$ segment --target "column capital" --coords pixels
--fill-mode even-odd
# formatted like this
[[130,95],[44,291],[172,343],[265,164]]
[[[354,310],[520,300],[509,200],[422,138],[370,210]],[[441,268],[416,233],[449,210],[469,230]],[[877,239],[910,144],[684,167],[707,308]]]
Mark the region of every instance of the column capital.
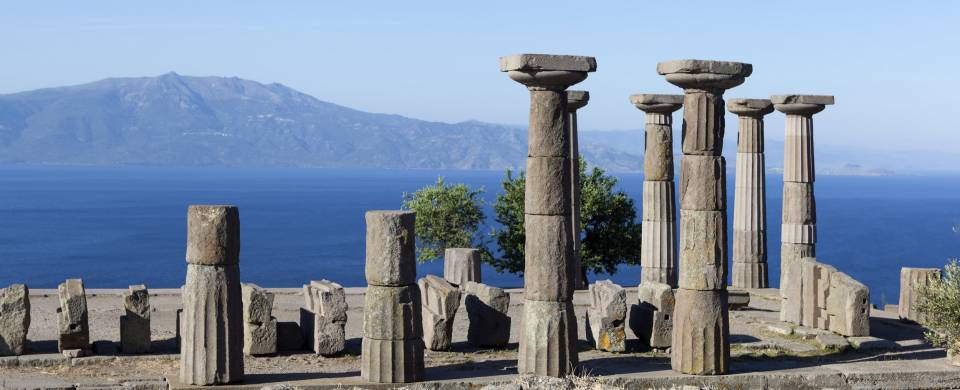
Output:
[[665,77],[668,82],[684,89],[703,90],[723,90],[735,87],[743,83],[746,77],[752,75],[752,64],[725,61],[697,60],[689,59],[661,62],[657,64],[657,72]]
[[684,95],[652,94],[634,94],[629,97],[631,103],[640,110],[646,113],[658,113],[669,114],[681,108],[683,104]]
[[746,116],[760,118],[770,113],[774,110],[773,103],[767,99],[748,99],[736,98],[728,101],[727,108],[730,112],[738,115],[739,116]]
[[552,90],[561,91],[586,79],[587,73],[596,71],[596,61],[594,57],[566,55],[528,54],[518,54],[499,58],[499,64],[501,72],[508,72],[509,77],[533,90]]
[[567,108],[568,112],[573,112],[587,105],[589,101],[589,91],[573,90],[575,91],[566,91],[567,99]]
[[834,96],[824,95],[809,95],[790,94],[786,95],[775,95],[770,98],[776,110],[788,114],[812,115],[821,111],[828,105],[834,105]]

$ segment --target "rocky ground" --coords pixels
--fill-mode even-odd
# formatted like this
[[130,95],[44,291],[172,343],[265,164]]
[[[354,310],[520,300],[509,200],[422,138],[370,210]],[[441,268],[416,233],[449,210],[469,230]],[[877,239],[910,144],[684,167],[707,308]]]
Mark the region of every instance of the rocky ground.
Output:
[[[945,388],[960,386],[960,370],[949,365],[942,350],[929,347],[922,340],[922,328],[897,321],[895,312],[873,310],[870,333],[878,338],[852,338],[848,340],[830,333],[782,323],[778,319],[777,290],[751,290],[751,306],[731,312],[732,375],[708,378],[683,376],[670,371],[669,353],[643,350],[628,329],[630,353],[615,354],[595,351],[583,340],[580,345],[583,374],[597,377],[609,383],[627,386],[670,386],[678,383],[731,385],[738,384],[748,387],[790,387],[790,383],[820,383],[827,387],[896,388],[898,382],[906,388],[924,387]],[[180,304],[179,290],[151,290],[153,354],[137,356],[96,356],[68,359],[56,352],[56,291],[35,289],[31,293],[32,321],[28,355],[0,358],[0,388],[36,387],[69,388],[79,385],[95,387],[126,382],[128,387],[177,386],[178,359],[175,335],[175,313]],[[350,288],[348,294],[347,351],[339,357],[324,358],[305,351],[283,353],[270,357],[246,358],[245,363],[246,377],[242,386],[256,388],[273,383],[288,383],[301,386],[363,385],[358,373],[363,301],[363,288]],[[439,384],[512,382],[516,373],[516,346],[522,297],[522,290],[511,290],[510,314],[513,319],[511,344],[503,350],[479,350],[465,343],[468,322],[462,305],[457,315],[452,352],[426,352],[427,377],[432,386]],[[122,304],[120,290],[87,290],[92,340],[119,340],[119,320]],[[281,321],[297,321],[303,300],[300,289],[270,289],[276,293],[274,315]],[[588,300],[585,291],[576,295],[580,339],[585,340],[583,323]],[[629,289],[628,296],[635,300],[635,289]]]

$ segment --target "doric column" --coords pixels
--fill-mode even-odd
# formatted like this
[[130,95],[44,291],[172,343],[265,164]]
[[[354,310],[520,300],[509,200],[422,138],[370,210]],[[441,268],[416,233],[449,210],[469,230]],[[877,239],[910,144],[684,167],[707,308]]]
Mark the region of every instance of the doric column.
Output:
[[580,202],[581,204],[579,153],[577,110],[587,105],[589,98],[589,91],[567,91],[567,126],[569,131],[570,143],[571,197],[571,217],[574,273],[573,277],[574,289],[586,289],[587,282],[582,268],[581,255],[581,239],[580,235],[581,215]]
[[729,324],[726,287],[727,249],[725,161],[721,155],[724,132],[724,109],[723,92],[742,83],[753,72],[750,64],[731,62],[692,60],[681,60],[658,63],[657,70],[667,81],[684,89],[681,173],[679,182],[680,208],[679,272],[671,352],[672,369],[684,373],[701,375],[727,373],[729,358]]
[[236,206],[193,205],[188,208],[186,260],[188,264],[185,284],[182,293],[180,373],[180,380],[186,384],[201,385],[223,384],[241,380],[244,376],[243,353],[243,321],[241,289],[239,270],[240,232],[239,212]]
[[733,234],[732,286],[738,288],[768,288],[765,192],[764,125],[763,117],[773,111],[773,105],[769,99],[731,99],[727,107],[730,112],[739,115],[739,131],[736,163]]
[[641,284],[646,281],[668,284],[672,287],[677,286],[676,263],[677,246],[672,124],[672,113],[682,107],[684,95],[663,95],[637,94],[630,97],[631,102],[639,109],[645,112],[644,176],[642,205]]
[[804,95],[780,95],[770,97],[776,110],[786,114],[785,138],[784,142],[783,199],[781,235],[781,263],[780,292],[782,300],[780,316],[781,320],[801,324],[803,306],[801,290],[801,259],[806,257],[815,258],[816,228],[816,205],[814,195],[814,183],[815,179],[812,116],[835,102],[833,96]]
[[531,99],[525,196],[525,226],[524,317],[520,335],[518,370],[520,374],[563,377],[569,374],[578,363],[576,344],[577,337],[576,318],[572,302],[574,265],[571,214],[571,198],[570,135],[566,126],[567,102],[566,88],[583,80],[597,68],[593,57],[528,54],[500,57],[500,70],[508,73],[510,78],[527,86]]

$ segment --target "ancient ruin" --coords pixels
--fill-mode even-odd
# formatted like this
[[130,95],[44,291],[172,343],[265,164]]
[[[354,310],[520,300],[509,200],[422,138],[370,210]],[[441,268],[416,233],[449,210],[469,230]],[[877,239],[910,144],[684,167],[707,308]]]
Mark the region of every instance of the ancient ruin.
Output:
[[752,72],[752,65],[743,63],[695,60],[680,60],[659,63],[656,70],[669,82],[684,89],[684,115],[680,184],[680,218],[679,273],[674,316],[671,361],[673,370],[689,374],[722,374],[727,372],[729,356],[729,325],[726,290],[727,269],[726,182],[725,159],[721,156],[724,132],[724,112],[723,91],[741,84]]
[[58,314],[60,335],[58,342],[58,348],[60,352],[73,355],[84,354],[84,352],[67,352],[71,351],[84,351],[89,349],[90,345],[88,317],[85,289],[81,279],[69,279],[58,286],[58,295],[60,303]]
[[481,271],[481,263],[480,250],[473,248],[446,248],[444,252],[444,279],[457,286],[462,286],[470,281],[480,283],[482,282]]
[[244,332],[243,343],[243,353],[248,356],[271,355],[277,353],[278,338],[277,327],[278,323],[272,314],[274,299],[274,294],[267,291],[254,284],[242,283],[241,288],[242,295]]
[[368,285],[365,301],[360,375],[365,381],[383,383],[401,383],[421,381],[424,374],[424,346],[422,338],[421,300],[420,289],[416,284],[415,229],[415,213],[406,211],[367,211],[366,216],[366,247],[365,274]]
[[530,54],[520,54],[500,58],[500,70],[508,73],[510,78],[526,86],[530,93],[530,115],[524,213],[525,222],[524,318],[520,336],[518,369],[519,373],[562,377],[572,372],[578,363],[576,347],[577,326],[572,301],[575,262],[571,228],[571,179],[570,156],[571,142],[567,125],[567,88],[585,79],[588,73],[597,70],[594,57]]
[[611,352],[626,352],[626,338],[625,325],[627,313],[626,292],[622,287],[609,280],[602,280],[590,285],[589,290],[591,302],[586,315],[587,339],[596,349]]
[[469,282],[463,288],[463,299],[465,308],[469,321],[467,339],[470,344],[480,347],[492,347],[497,348],[506,346],[509,341],[511,322],[508,312],[510,304],[510,295],[503,289],[479,283]]
[[417,281],[422,299],[422,312],[423,338],[425,345],[428,349],[438,351],[449,350],[453,335],[453,323],[457,311],[460,305],[460,292],[458,288],[444,279],[433,275],[427,275]]
[[120,316],[120,350],[126,354],[138,354],[149,353],[151,349],[151,309],[148,289],[143,285],[131,285],[123,296],[124,314]]
[[676,263],[677,249],[672,120],[672,113],[682,107],[683,95],[668,95],[638,94],[630,96],[630,101],[639,109],[645,112],[645,143],[643,172],[644,178],[642,204],[641,269],[641,285],[646,281],[661,283],[676,287],[677,283]]
[[345,347],[346,336],[345,329],[348,308],[343,287],[339,284],[327,280],[312,281],[303,287],[305,302],[305,307],[300,309],[300,324],[303,337],[309,349],[320,355],[331,356],[341,353]]
[[186,251],[187,271],[182,297],[182,314],[180,318],[180,381],[188,384],[203,385],[223,384],[241,380],[244,376],[243,353],[243,308],[239,266],[240,238],[239,212],[236,206],[216,205],[193,205],[188,208],[187,225],[187,247]]
[[768,288],[765,167],[764,152],[764,124],[763,117],[773,111],[773,105],[769,99],[733,99],[728,102],[727,109],[739,117],[739,128],[737,148],[734,203],[733,232],[732,287],[739,288]]
[[651,348],[663,350],[671,346],[673,334],[673,316],[675,304],[674,290],[668,284],[648,281],[640,284],[638,288],[638,304],[631,307],[630,326],[640,342]]
[[574,288],[579,289],[583,288],[586,282],[582,273],[580,228],[581,224],[581,214],[580,168],[579,139],[578,130],[577,111],[589,103],[589,91],[566,91],[567,111],[566,118],[570,141],[570,152],[569,156],[571,176],[570,186],[571,212],[570,216],[573,251],[573,278]]
[[19,355],[23,354],[30,325],[30,309],[29,290],[27,286],[22,284],[15,284],[0,290],[0,356]]
[[933,280],[937,280],[941,278],[941,271],[937,268],[920,268],[902,267],[900,274],[900,285],[898,310],[900,319],[907,321],[922,322],[923,317],[917,311],[915,306],[917,302],[918,290],[921,286],[926,286]]

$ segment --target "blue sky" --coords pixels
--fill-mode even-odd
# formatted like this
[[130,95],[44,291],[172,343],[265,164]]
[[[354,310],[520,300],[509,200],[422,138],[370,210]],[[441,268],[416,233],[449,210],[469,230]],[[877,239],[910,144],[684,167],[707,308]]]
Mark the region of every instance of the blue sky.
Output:
[[[450,122],[472,119],[515,124],[527,122],[527,91],[497,70],[497,56],[521,52],[596,55],[599,71],[574,88],[591,90],[592,103],[580,112],[582,129],[622,129],[642,127],[642,114],[629,104],[626,96],[638,92],[680,93],[654,72],[657,61],[685,58],[735,60],[753,63],[755,71],[744,85],[728,92],[726,97],[759,97],[791,92],[836,95],[837,104],[817,116],[817,142],[878,150],[902,149],[959,155],[960,133],[956,95],[960,89],[960,2],[772,1],[685,1],[579,2],[489,1],[467,2],[277,1],[178,1],[148,2],[91,0],[79,2],[17,1],[0,5],[0,93],[87,82],[107,77],[156,75],[171,71],[187,75],[237,76],[264,82],[279,82],[328,101],[363,110]],[[773,139],[782,133],[782,114],[768,116],[768,132]]]

